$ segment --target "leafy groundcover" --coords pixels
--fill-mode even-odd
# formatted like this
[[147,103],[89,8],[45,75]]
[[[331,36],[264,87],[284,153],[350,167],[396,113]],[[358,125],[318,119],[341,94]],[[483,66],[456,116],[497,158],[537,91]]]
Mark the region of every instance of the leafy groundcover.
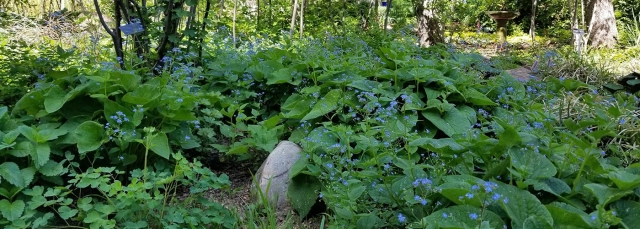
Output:
[[[11,109],[0,107],[0,153],[5,159],[0,166],[1,224],[13,228],[51,225],[142,228],[151,227],[178,228],[211,225],[228,228],[237,227],[237,221],[227,209],[198,195],[211,188],[228,186],[227,176],[213,174],[197,162],[188,162],[179,152],[188,152],[200,158],[218,157],[239,160],[249,159],[273,149],[279,140],[288,139],[301,145],[305,151],[291,172],[292,180],[289,195],[298,213],[304,217],[317,202],[327,205],[331,228],[633,228],[640,224],[640,166],[637,152],[620,144],[635,145],[638,97],[627,93],[606,94],[598,88],[560,77],[541,81],[521,82],[502,72],[478,54],[460,53],[449,47],[441,46],[424,49],[415,46],[410,39],[390,41],[374,47],[355,37],[334,37],[293,41],[284,38],[278,42],[256,41],[233,48],[215,37],[207,48],[208,56],[203,66],[193,67],[187,55],[175,49],[162,76],[151,77],[144,71],[121,71],[112,67],[78,66],[48,74]],[[186,186],[194,196],[186,201],[175,199],[176,186]]]

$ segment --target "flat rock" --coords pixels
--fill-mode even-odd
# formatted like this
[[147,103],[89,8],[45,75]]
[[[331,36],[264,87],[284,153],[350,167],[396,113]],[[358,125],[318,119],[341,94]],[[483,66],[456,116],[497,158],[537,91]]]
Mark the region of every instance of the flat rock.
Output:
[[524,67],[520,67],[515,69],[506,70],[506,72],[513,76],[515,78],[524,82],[530,80],[532,75],[532,71],[528,68]]
[[[291,207],[289,198],[287,196],[287,191],[290,179],[289,172],[294,163],[300,158],[300,152],[303,150],[296,144],[289,141],[281,141],[269,155],[258,170],[256,174],[256,179],[259,187],[263,194],[266,194],[271,206],[275,206],[278,214],[285,214]],[[254,183],[253,193],[258,202],[262,202],[260,196],[256,191]]]

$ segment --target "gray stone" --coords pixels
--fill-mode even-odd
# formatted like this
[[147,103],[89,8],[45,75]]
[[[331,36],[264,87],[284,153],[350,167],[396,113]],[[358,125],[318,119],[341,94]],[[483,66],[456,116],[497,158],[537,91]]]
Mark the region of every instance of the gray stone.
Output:
[[[256,180],[263,195],[266,195],[271,206],[275,206],[279,214],[285,214],[291,207],[289,198],[287,196],[287,191],[290,179],[289,172],[294,163],[300,158],[300,152],[303,150],[296,144],[289,141],[281,141],[269,155],[256,173]],[[254,181],[253,195],[261,203],[261,199],[259,194],[255,188],[255,183]]]

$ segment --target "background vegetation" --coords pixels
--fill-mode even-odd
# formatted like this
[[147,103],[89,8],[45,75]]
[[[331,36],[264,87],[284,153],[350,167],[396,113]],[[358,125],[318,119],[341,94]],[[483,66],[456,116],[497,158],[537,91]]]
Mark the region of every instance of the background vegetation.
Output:
[[[40,1],[0,0],[0,157],[0,225],[4,228],[76,227],[85,228],[284,228],[272,207],[253,204],[243,210],[225,206],[211,199],[210,192],[230,191],[230,177],[210,170],[229,165],[253,171],[280,140],[291,140],[305,149],[292,170],[288,195],[299,218],[289,218],[288,223],[311,217],[321,218],[318,228],[634,228],[640,214],[640,154],[638,132],[638,67],[640,63],[640,6],[632,1],[612,0],[619,34],[615,48],[588,47],[589,36],[572,37],[572,25],[588,31],[581,3],[551,0],[537,0],[535,39],[529,36],[532,3],[514,0],[418,1],[398,0],[385,2],[288,0],[224,1],[166,0],[148,1]],[[439,25],[445,28],[444,41],[428,47],[420,47],[417,5],[431,3]],[[486,10],[519,10],[522,14],[511,22],[507,49],[498,49],[495,24],[486,14]],[[514,69],[526,69],[526,75],[505,72]]]

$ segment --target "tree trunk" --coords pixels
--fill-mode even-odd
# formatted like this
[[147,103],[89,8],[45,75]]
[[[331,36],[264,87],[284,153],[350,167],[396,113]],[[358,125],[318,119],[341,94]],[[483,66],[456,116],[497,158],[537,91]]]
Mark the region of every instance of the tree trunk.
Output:
[[532,44],[535,44],[535,24],[537,5],[537,0],[533,0],[532,5],[532,14],[530,24],[530,30],[529,32],[532,39]]
[[392,2],[392,0],[388,0],[387,5],[385,10],[384,25],[383,29],[385,30],[389,29],[387,28],[388,26],[388,21],[389,17],[390,9]]
[[234,48],[236,48],[236,24],[237,10],[238,0],[235,0],[234,4],[233,17],[233,26],[232,24],[233,42]]
[[444,42],[444,31],[439,19],[435,7],[435,0],[424,0],[421,4],[417,5],[416,10],[416,17],[417,17],[419,45],[425,47]]
[[294,38],[293,37],[295,26],[295,22],[297,10],[298,4],[298,0],[294,0],[292,12],[291,24],[290,27],[290,38]]
[[202,61],[203,45],[204,47],[203,40],[206,33],[206,27],[210,11],[211,3],[212,0],[206,0],[205,12],[200,30],[199,41],[198,59],[197,60],[198,65],[202,65]]
[[299,33],[300,39],[304,38],[303,37],[304,25],[304,13],[306,1],[304,0],[302,0],[302,2],[300,6],[300,15],[299,28],[300,26]]
[[589,38],[588,42],[591,47],[601,47],[612,48],[616,45],[618,34],[614,12],[613,4],[612,0],[590,0],[587,9],[587,15],[590,15],[589,26]]

